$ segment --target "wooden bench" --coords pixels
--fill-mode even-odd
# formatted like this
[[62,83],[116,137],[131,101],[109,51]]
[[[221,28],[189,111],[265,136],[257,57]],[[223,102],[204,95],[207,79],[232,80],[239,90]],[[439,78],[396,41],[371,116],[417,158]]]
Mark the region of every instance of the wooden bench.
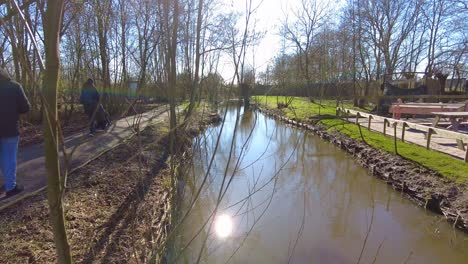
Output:
[[[457,132],[459,131],[459,126],[462,120],[464,120],[468,118],[468,112],[434,112],[431,114],[435,115],[435,118],[433,123],[433,127],[437,127],[439,123],[441,118],[449,118],[451,124],[452,125],[447,128]],[[462,140],[457,139],[457,144],[460,149],[464,150],[464,146]]]
[[451,125],[449,128],[454,131],[458,131],[459,130],[459,126],[462,121],[462,120],[466,120],[468,117],[468,111],[464,111],[462,112],[433,112],[432,114],[436,117],[434,121],[433,125],[435,128],[438,124],[441,118],[449,118]]

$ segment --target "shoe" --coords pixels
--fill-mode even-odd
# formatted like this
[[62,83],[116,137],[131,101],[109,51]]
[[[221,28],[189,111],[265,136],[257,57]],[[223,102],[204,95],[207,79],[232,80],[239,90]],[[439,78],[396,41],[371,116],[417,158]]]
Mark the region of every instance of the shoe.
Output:
[[11,197],[17,194],[18,194],[24,190],[24,187],[21,186],[17,184],[16,185],[12,190],[6,191],[6,197]]

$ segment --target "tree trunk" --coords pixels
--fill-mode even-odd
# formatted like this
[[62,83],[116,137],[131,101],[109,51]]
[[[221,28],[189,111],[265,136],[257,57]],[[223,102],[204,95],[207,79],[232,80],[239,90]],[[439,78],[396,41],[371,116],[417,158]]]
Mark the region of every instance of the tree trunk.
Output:
[[[176,112],[176,89],[177,69],[176,65],[177,53],[177,39],[179,16],[178,10],[179,12],[178,0],[174,1],[173,6],[172,21],[170,21],[171,1],[167,0],[164,0],[165,15],[166,31],[166,48],[167,46],[166,55],[166,68],[168,79],[168,91],[170,114],[170,131],[169,135],[170,139],[170,154],[174,156],[175,150],[175,145],[177,121]],[[171,173],[173,168],[171,165]]]
[[120,3],[120,9],[121,37],[121,56],[122,56],[121,60],[122,66],[122,77],[121,79],[125,86],[126,84],[128,79],[127,78],[128,73],[127,72],[127,61],[126,44],[127,40],[126,37],[127,31],[126,27],[127,27],[126,15],[127,15],[125,7],[125,0],[122,0],[118,3]]
[[58,145],[59,140],[58,135],[57,96],[60,63],[59,50],[59,36],[62,20],[62,16],[64,3],[63,0],[48,0],[47,5],[46,15],[44,19],[45,52],[46,56],[45,62],[44,93],[45,108],[44,115],[44,133],[45,161],[48,174],[48,199],[50,210],[51,223],[53,230],[54,238],[58,259],[58,263],[72,263],[72,258],[65,228],[65,223],[62,200],[63,180],[60,175],[60,165]]
[[[191,89],[190,100],[189,108],[186,116],[186,120],[192,113],[194,108],[196,91],[199,85],[199,79],[200,57],[200,39],[202,22],[202,18],[203,0],[199,0],[198,7],[198,11],[197,24],[195,56],[196,56],[195,61],[195,69],[194,78]],[[200,97],[201,99],[201,95],[200,93]]]

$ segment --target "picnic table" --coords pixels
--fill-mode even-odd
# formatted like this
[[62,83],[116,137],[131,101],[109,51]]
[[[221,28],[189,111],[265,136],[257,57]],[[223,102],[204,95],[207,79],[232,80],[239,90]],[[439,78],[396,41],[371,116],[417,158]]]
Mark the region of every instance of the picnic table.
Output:
[[464,103],[393,103],[390,108],[388,112],[392,113],[394,119],[400,119],[401,114],[424,115],[431,115],[435,112],[460,112],[468,109],[466,109],[468,102]]
[[[441,118],[449,118],[451,124],[448,128],[458,133],[459,129],[460,122],[468,118],[468,111],[465,112],[432,112],[432,114],[436,116],[435,117],[432,127],[436,127],[440,121]],[[464,146],[462,141],[461,140],[457,140],[457,144],[460,149],[464,150]]]
[[433,115],[435,115],[435,119],[433,125],[435,128],[439,122],[441,118],[449,118],[450,122],[451,122],[451,126],[449,127],[448,128],[454,131],[458,131],[461,120],[464,120],[468,118],[468,111],[466,112],[432,112]]

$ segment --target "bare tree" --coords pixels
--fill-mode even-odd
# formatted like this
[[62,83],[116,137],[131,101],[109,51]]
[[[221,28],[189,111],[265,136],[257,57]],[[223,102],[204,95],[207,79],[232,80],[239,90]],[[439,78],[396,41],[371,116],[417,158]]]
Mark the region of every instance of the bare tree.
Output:
[[309,96],[310,91],[309,91],[312,78],[310,71],[311,57],[312,56],[311,51],[313,44],[316,39],[319,28],[325,23],[328,16],[327,4],[316,1],[312,1],[302,0],[299,7],[293,11],[295,19],[291,22],[287,16],[283,23],[282,34],[285,38],[293,43],[297,51],[299,67],[306,84],[306,92]]
[[46,122],[44,123],[45,157],[48,174],[48,199],[56,249],[59,263],[72,263],[72,258],[66,232],[62,198],[65,186],[64,183],[65,178],[61,176],[59,153],[59,137],[57,107],[57,98],[59,77],[60,63],[59,49],[60,41],[60,32],[62,24],[64,1],[58,0],[49,0],[47,3],[47,8],[44,15],[44,36],[45,58],[44,99],[45,109],[44,113]]
[[[422,4],[421,0],[407,1],[374,0],[372,1],[360,1],[359,14],[363,19],[361,25],[365,34],[369,36],[372,43],[379,52],[381,52],[383,61],[385,66],[385,74],[392,76],[395,70],[402,62],[401,48],[404,43],[409,37],[416,24],[419,12],[421,12]],[[377,72],[377,78],[380,78],[380,69]]]

